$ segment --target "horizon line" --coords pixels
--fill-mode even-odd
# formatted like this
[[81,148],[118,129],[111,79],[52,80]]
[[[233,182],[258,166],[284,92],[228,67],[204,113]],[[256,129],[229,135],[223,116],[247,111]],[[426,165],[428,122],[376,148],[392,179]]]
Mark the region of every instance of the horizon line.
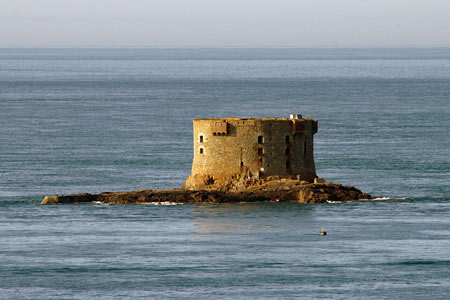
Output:
[[450,49],[450,46],[358,46],[350,47],[328,46],[302,47],[292,46],[294,47],[286,46],[279,46],[275,47],[269,46],[262,46],[258,47],[252,46],[247,47],[235,46],[224,46],[220,47],[204,46],[181,46],[177,47],[173,46],[162,47],[156,46],[0,46],[0,49],[200,49],[269,49],[279,49],[283,50],[294,49],[324,49],[322,50],[331,49],[403,49]]

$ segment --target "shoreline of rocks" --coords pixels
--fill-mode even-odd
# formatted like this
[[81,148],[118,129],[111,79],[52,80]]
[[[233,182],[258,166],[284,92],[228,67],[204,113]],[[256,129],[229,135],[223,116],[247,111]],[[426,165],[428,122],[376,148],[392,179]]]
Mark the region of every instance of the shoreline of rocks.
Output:
[[373,199],[371,195],[364,193],[352,186],[344,186],[338,183],[326,182],[322,180],[314,183],[310,183],[294,179],[282,178],[276,178],[271,180],[260,180],[242,189],[233,191],[221,190],[185,190],[181,189],[163,190],[144,190],[124,192],[107,192],[96,194],[91,194],[87,193],[79,194],[47,196],[42,200],[41,204],[55,204],[86,203],[93,202],[105,204],[120,204],[173,203],[228,203],[251,202],[288,202],[307,203],[311,204],[316,203],[343,202]]

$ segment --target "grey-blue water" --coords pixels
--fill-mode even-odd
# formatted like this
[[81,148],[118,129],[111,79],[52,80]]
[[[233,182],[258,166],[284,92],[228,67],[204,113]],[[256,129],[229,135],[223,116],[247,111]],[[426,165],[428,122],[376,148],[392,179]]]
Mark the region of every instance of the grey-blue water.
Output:
[[[320,299],[449,299],[450,288],[450,49],[69,49],[0,49],[0,299],[8,299]],[[75,205],[39,206],[44,194],[55,194],[180,187],[189,173],[192,155],[192,119],[203,117],[286,117],[294,108],[305,116],[319,119],[319,131],[315,137],[315,156],[318,175],[328,180],[356,186],[366,192],[387,198],[383,200],[340,204],[310,205],[275,203],[224,205],[187,205],[165,206],[141,205]],[[329,233],[325,238],[318,234],[323,224]]]

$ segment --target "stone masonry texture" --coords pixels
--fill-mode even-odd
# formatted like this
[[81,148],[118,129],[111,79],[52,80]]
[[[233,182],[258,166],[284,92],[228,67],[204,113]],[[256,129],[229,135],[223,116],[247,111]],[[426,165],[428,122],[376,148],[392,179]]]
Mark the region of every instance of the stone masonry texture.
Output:
[[191,174],[182,188],[187,189],[199,189],[202,182],[208,185],[208,179],[213,182],[217,180],[224,181],[243,176],[249,179],[261,179],[270,176],[293,177],[306,181],[312,182],[316,176],[313,152],[313,136],[317,131],[317,120],[307,119],[272,118],[259,119],[247,118],[232,118],[214,119],[194,119],[194,155]]

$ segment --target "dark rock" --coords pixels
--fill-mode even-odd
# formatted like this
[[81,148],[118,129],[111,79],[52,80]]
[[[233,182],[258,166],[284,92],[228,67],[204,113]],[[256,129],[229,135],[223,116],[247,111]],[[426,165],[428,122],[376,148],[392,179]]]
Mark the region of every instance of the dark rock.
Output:
[[206,190],[182,190],[178,189],[166,190],[142,190],[138,191],[92,194],[88,193],[58,196],[46,196],[40,204],[86,203],[84,202],[98,202],[106,204],[132,204],[155,203],[223,203],[254,202],[272,201],[310,203],[326,203],[330,201],[336,201],[340,202],[349,201],[354,201],[362,199],[371,199],[371,196],[362,192],[354,187],[328,182],[309,183],[295,179],[277,178],[271,178],[244,184],[244,188],[236,189],[236,185],[226,185],[232,187],[228,190],[223,188]]

